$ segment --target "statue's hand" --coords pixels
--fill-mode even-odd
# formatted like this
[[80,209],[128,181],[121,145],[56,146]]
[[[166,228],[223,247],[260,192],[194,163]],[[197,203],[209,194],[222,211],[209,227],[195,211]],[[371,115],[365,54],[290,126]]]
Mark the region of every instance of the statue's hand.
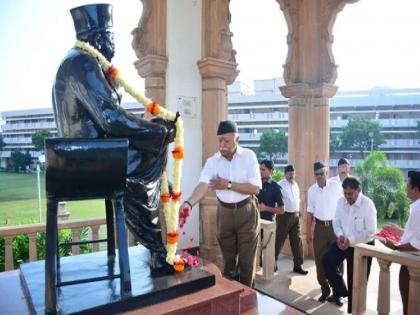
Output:
[[176,134],[176,130],[175,123],[172,121],[160,118],[154,118],[153,117],[152,122],[157,123],[166,127],[167,129],[167,143],[170,143],[174,141]]

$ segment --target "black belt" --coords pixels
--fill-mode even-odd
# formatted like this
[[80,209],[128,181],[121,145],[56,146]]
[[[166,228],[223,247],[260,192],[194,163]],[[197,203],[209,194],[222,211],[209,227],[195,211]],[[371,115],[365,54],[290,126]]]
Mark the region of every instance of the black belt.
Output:
[[249,197],[247,197],[247,198],[239,202],[235,203],[226,203],[222,201],[218,198],[217,199],[218,201],[223,207],[228,208],[235,209],[240,208],[244,206],[250,202],[251,198]]
[[326,226],[327,227],[331,225],[332,225],[332,220],[325,220],[325,221],[317,219],[316,217],[315,220],[316,222],[321,224],[322,225]]

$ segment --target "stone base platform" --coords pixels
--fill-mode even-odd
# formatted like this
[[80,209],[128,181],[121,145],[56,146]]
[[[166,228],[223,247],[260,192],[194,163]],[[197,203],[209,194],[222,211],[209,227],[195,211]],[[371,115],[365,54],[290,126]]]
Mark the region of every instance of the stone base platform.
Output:
[[[139,315],[159,314],[174,315],[194,315],[192,314],[215,315],[229,314],[236,315],[257,315],[260,302],[259,299],[263,297],[252,289],[244,286],[237,282],[228,280],[222,277],[219,269],[213,264],[204,261],[198,268],[204,273],[214,275],[215,285],[203,289],[196,292],[185,295],[172,298],[152,305],[136,307],[128,311],[123,307],[115,309],[111,312],[105,312],[108,314],[116,313],[120,314]],[[20,271],[16,270],[7,272],[0,273],[0,291],[3,292],[0,296],[0,314],[8,315],[11,314],[27,315],[31,314],[30,303],[24,293],[24,289],[20,279],[22,276]],[[119,286],[117,285],[119,279],[113,280],[117,286],[110,288],[108,298],[114,298],[111,294],[117,294]],[[89,295],[94,289],[87,284],[87,288],[88,292],[84,292],[85,300],[89,300]],[[276,306],[271,308],[284,311],[285,307],[278,302],[274,301]],[[138,283],[134,281],[132,286],[146,286],[146,283]],[[268,297],[264,297],[263,304],[266,305]],[[39,293],[43,295],[44,289],[42,288]],[[269,314],[264,311],[259,314]],[[179,274],[174,278],[178,280]],[[281,314],[290,314],[288,312]]]
[[[187,267],[184,272],[167,275],[152,276],[149,265],[150,257],[149,251],[141,246],[129,248],[132,291],[128,296],[122,296],[120,290],[120,278],[62,286],[57,289],[58,301],[58,314],[115,314],[154,304],[185,295],[210,287],[215,284],[215,276],[199,267]],[[113,263],[109,263],[105,252],[94,253],[61,258],[58,277],[60,282],[71,282],[86,278],[99,277],[119,274],[118,259]],[[44,297],[44,261],[21,264],[21,279],[26,295],[30,310],[32,314],[45,314]]]

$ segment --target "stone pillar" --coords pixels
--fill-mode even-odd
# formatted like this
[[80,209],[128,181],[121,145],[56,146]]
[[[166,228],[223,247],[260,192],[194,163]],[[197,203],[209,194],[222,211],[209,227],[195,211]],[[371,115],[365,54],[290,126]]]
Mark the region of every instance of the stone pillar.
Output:
[[276,0],[280,5],[286,19],[289,33],[287,37],[288,53],[284,70],[284,75],[285,86],[280,87],[281,93],[289,99],[289,106],[288,149],[289,163],[295,164],[297,181],[301,189],[301,196],[303,213],[302,228],[305,254],[312,254],[306,245],[306,199],[308,187],[314,182],[312,163],[318,160],[329,163],[329,99],[335,95],[337,89],[334,85],[337,76],[336,67],[332,53],[332,44],[333,40],[332,29],[337,15],[344,7],[346,3],[354,2],[358,0]]
[[[198,61],[198,66],[202,79],[202,120],[203,142],[202,140],[203,163],[218,150],[216,134],[217,127],[219,122],[227,118],[227,86],[233,82],[238,74],[234,51],[231,40],[232,34],[229,27],[230,21],[230,17],[229,6],[230,0],[203,0],[202,5],[202,59]],[[216,238],[216,199],[214,193],[209,193],[200,204],[200,248],[203,257],[214,262],[220,267],[222,262],[219,249]]]
[[132,32],[133,37],[132,46],[138,59],[134,64],[140,76],[145,78],[145,95],[149,98],[164,106],[165,103],[166,91],[166,83],[165,79],[168,60],[166,54],[166,0],[142,0],[143,6],[142,16],[137,27]]

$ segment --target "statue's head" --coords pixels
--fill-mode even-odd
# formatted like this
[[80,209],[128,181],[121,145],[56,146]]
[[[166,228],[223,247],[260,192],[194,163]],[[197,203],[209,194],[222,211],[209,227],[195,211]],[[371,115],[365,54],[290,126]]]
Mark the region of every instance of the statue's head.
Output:
[[74,23],[77,39],[89,43],[97,49],[110,61],[114,55],[115,50],[112,27],[113,27],[112,10],[112,6],[109,4],[92,4],[74,8],[70,10]]

